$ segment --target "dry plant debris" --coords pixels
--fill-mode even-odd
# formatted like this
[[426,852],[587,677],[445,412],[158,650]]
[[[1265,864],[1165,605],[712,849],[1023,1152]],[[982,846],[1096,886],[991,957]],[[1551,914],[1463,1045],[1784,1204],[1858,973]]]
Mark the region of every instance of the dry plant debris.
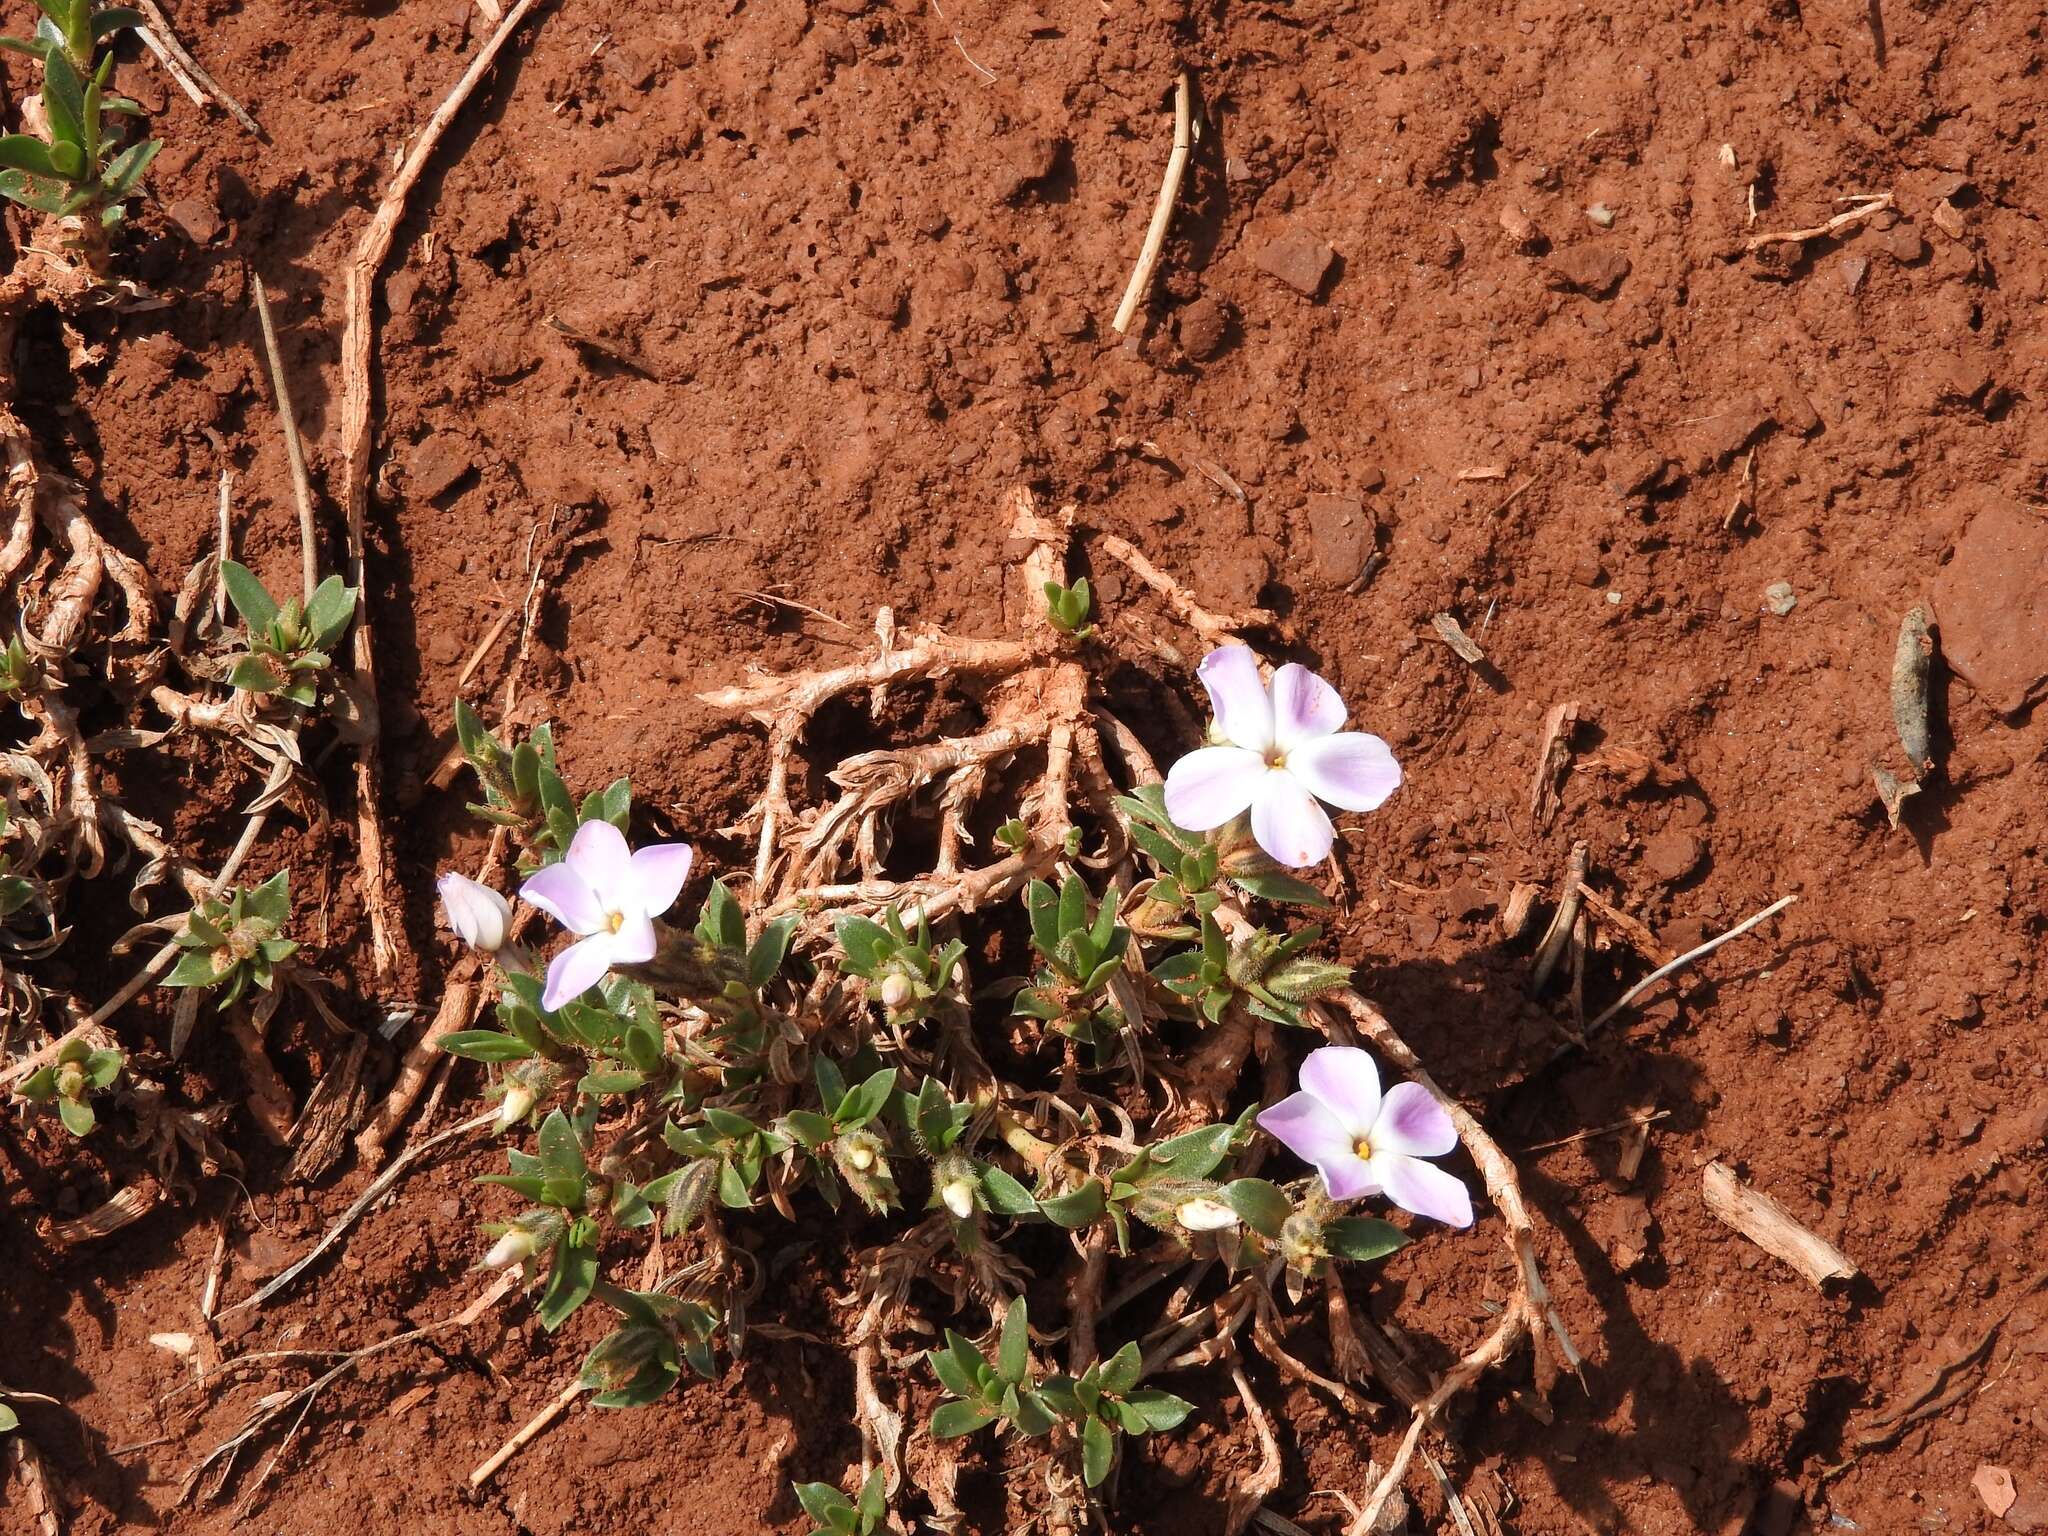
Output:
[[1858,1266],[1839,1250],[1793,1218],[1780,1203],[1741,1181],[1724,1163],[1709,1162],[1702,1172],[1702,1196],[1709,1210],[1736,1231],[1787,1264],[1818,1289],[1829,1282],[1852,1280],[1860,1273]]

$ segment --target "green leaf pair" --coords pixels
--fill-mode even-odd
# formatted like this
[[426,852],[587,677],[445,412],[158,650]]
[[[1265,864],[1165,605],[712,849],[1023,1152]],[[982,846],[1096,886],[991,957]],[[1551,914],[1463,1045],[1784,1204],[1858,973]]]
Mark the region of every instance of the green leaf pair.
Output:
[[121,1052],[111,1049],[95,1049],[82,1039],[67,1042],[60,1050],[55,1061],[32,1074],[15,1089],[18,1094],[31,1102],[55,1105],[62,1124],[72,1136],[83,1138],[96,1127],[96,1115],[87,1096],[107,1090],[117,1079],[125,1062]]

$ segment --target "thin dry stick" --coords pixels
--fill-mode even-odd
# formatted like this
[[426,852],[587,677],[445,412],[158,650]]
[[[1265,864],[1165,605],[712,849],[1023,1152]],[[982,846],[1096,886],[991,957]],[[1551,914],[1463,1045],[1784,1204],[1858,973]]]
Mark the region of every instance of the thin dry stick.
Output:
[[1872,196],[1856,207],[1837,215],[1820,225],[1789,231],[1778,231],[1750,237],[1745,244],[1745,252],[1753,252],[1767,245],[1783,243],[1799,243],[1816,238],[1831,237],[1847,227],[1868,219],[1879,212],[1893,207],[1893,195],[1889,192]]
[[1853,1280],[1861,1271],[1841,1250],[1796,1220],[1778,1201],[1742,1182],[1728,1166],[1717,1161],[1708,1163],[1702,1174],[1702,1197],[1708,1211],[1742,1235],[1799,1272],[1817,1290],[1833,1280]]
[[1112,324],[1118,335],[1126,334],[1150,284],[1168,232],[1191,147],[1191,78],[1185,69],[1178,78],[1175,95],[1175,127],[1172,148],[1144,243]]
[[[379,271],[387,258],[410,195],[451,122],[533,6],[535,0],[517,0],[429,120],[386,191],[357,247],[346,274],[342,424],[349,577],[357,592],[353,654],[355,669],[365,700],[376,699],[374,651],[369,615],[365,533],[372,443],[373,306]],[[361,882],[371,927],[372,955],[381,981],[393,981],[397,956],[389,907],[385,844],[379,815],[381,769],[375,708],[357,759],[357,812]]]
[[1729,941],[1741,936],[1795,903],[1799,897],[1794,895],[1781,898],[1726,932],[1675,958],[1646,976],[1609,1007],[1591,1021],[1583,1034],[1590,1036],[1624,1010],[1639,996],[1659,981],[1685,968]]
[[495,1108],[405,1149],[365,1190],[307,1252],[250,1297],[223,1310],[222,1317],[263,1304],[295,1281],[312,1263],[352,1227],[356,1220],[399,1179],[409,1166],[447,1142],[490,1124],[497,1117]]
[[478,1487],[487,1481],[526,1445],[534,1439],[580,1395],[588,1389],[580,1380],[572,1380],[537,1414],[523,1426],[501,1447],[471,1472],[468,1481],[472,1487]]
[[157,0],[138,0],[138,5],[149,19],[151,26],[140,30],[145,42],[189,92],[195,80],[245,131],[260,139],[266,138],[260,126],[238,101],[226,92],[180,42]]
[[310,605],[318,581],[317,532],[310,487],[302,444],[264,284],[260,276],[253,276],[253,292],[279,420],[286,447],[300,527],[303,600]]

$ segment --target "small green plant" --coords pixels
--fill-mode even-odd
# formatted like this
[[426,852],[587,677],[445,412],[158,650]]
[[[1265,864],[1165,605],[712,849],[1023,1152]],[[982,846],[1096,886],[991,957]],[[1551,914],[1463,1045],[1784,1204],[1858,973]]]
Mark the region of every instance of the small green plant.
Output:
[[881,1467],[877,1466],[868,1473],[856,1499],[849,1499],[838,1487],[822,1482],[799,1483],[792,1485],[806,1516],[815,1524],[808,1536],[875,1536],[886,1529],[885,1477]]
[[549,1278],[536,1309],[544,1328],[553,1333],[588,1299],[598,1279],[597,1224],[586,1208],[592,1203],[593,1183],[578,1128],[561,1110],[554,1110],[540,1123],[537,1156],[508,1148],[509,1173],[482,1176],[480,1182],[506,1186],[538,1205],[508,1222],[486,1225],[485,1232],[498,1240],[483,1262],[491,1268],[531,1261],[544,1252],[550,1255]]
[[1092,604],[1092,595],[1089,580],[1083,576],[1070,587],[1048,580],[1044,586],[1048,619],[1058,630],[1076,640],[1085,639],[1094,633],[1094,626],[1088,622]]
[[[0,922],[4,922],[30,905],[35,895],[35,884],[27,878],[10,872],[3,849],[0,849]],[[4,842],[12,827],[10,814],[4,802],[0,802],[0,842]]]
[[971,1341],[949,1328],[944,1349],[928,1351],[928,1361],[953,1400],[940,1405],[931,1418],[931,1434],[940,1439],[962,1436],[999,1422],[1030,1439],[1063,1428],[1063,1438],[1078,1446],[1086,1485],[1095,1488],[1106,1478],[1114,1460],[1120,1435],[1175,1429],[1193,1412],[1193,1405],[1169,1392],[1139,1387],[1143,1360],[1137,1343],[1128,1343],[1107,1361],[1094,1362],[1078,1378],[1057,1374],[1039,1380],[1032,1374],[1027,1306],[1022,1296],[1010,1302],[1000,1331],[996,1359],[991,1362]]
[[1101,1047],[1111,1041],[1122,1014],[1107,999],[1108,984],[1122,966],[1131,932],[1117,922],[1118,894],[1114,888],[1091,916],[1088,888],[1077,875],[1068,875],[1057,894],[1048,882],[1033,880],[1025,892],[1033,947],[1045,964],[1014,1000],[1013,1012],[1042,1020],[1058,1032]]
[[94,1129],[97,1120],[88,1096],[107,1090],[116,1081],[124,1064],[121,1052],[111,1049],[95,1049],[82,1039],[65,1043],[55,1062],[30,1075],[16,1090],[22,1097],[40,1104],[54,1104],[65,1128],[75,1137],[84,1137]]
[[914,933],[906,929],[899,910],[893,905],[883,912],[880,923],[858,915],[841,916],[834,930],[844,956],[846,972],[868,982],[867,997],[883,1006],[892,1025],[901,1028],[929,1015],[936,1001],[949,992],[966,947],[958,938],[935,948],[928,920],[921,912]]
[[22,696],[35,692],[40,683],[40,673],[26,650],[20,637],[15,636],[0,651],[0,696]]
[[544,723],[534,728],[525,741],[509,746],[486,728],[470,707],[458,698],[453,710],[459,744],[483,787],[485,800],[467,807],[475,815],[515,832],[524,846],[519,866],[525,873],[558,861],[567,851],[579,826],[594,819],[603,819],[624,830],[631,803],[631,784],[625,777],[585,797],[580,806],[572,799],[556,766],[552,728]]
[[1153,969],[1153,977],[1194,1006],[1211,1023],[1217,1022],[1234,998],[1241,996],[1252,1014],[1277,1022],[1302,1025],[1301,1006],[1349,984],[1350,969],[1303,952],[1321,936],[1320,925],[1310,924],[1282,938],[1261,927],[1234,944],[1226,940],[1214,916],[1201,917],[1201,947],[1169,956]]
[[208,900],[188,914],[185,928],[174,940],[184,952],[165,981],[165,986],[217,988],[217,1004],[224,1010],[242,997],[251,984],[266,991],[274,985],[277,967],[298,951],[299,944],[282,936],[290,916],[289,870],[282,870],[255,888],[234,890],[226,901]]
[[874,1124],[890,1104],[898,1069],[885,1067],[849,1088],[837,1064],[821,1055],[813,1062],[822,1111],[791,1110],[778,1123],[778,1128],[812,1155],[819,1192],[836,1209],[841,1180],[869,1210],[878,1213],[900,1205],[900,1194],[889,1165],[887,1144]]
[[234,662],[227,681],[234,687],[259,695],[278,695],[301,706],[311,706],[317,699],[320,675],[331,667],[333,647],[345,632],[355,612],[357,592],[332,575],[320,583],[307,603],[294,596],[280,605],[253,572],[233,560],[222,564],[222,579],[230,599],[246,626],[247,648]]
[[102,227],[117,225],[124,215],[123,205],[162,146],[161,141],[147,140],[125,147],[103,128],[106,113],[140,115],[140,108],[130,99],[105,94],[115,60],[112,51],[94,56],[111,35],[144,22],[138,11],[118,7],[94,11],[89,0],[36,0],[43,14],[31,40],[0,38],[0,45],[39,59],[43,67],[42,104],[49,140],[26,134],[0,136],[0,195],[37,211],[62,217],[97,213]]

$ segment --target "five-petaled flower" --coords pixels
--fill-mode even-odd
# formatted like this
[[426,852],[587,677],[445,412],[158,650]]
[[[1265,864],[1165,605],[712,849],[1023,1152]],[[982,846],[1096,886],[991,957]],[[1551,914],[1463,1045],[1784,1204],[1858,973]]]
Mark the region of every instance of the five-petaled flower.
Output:
[[1311,1051],[1300,1068],[1300,1090],[1257,1115],[1258,1124],[1318,1170],[1330,1197],[1342,1201],[1383,1193],[1401,1208],[1460,1228],[1474,1220],[1470,1196],[1462,1181],[1421,1159],[1450,1153],[1457,1145],[1457,1133],[1446,1111],[1419,1084],[1399,1083],[1382,1097],[1379,1073],[1369,1053],[1356,1047],[1332,1046]]
[[465,943],[491,955],[504,947],[513,913],[510,904],[502,894],[457,872],[450,871],[440,876],[437,885],[448,927]]
[[550,961],[542,1002],[548,1010],[556,1009],[598,983],[614,966],[643,963],[654,958],[657,942],[653,920],[667,911],[679,895],[691,868],[692,848],[682,843],[655,844],[633,852],[619,829],[604,820],[591,820],[580,827],[562,860],[539,871],[522,885],[521,897],[561,921],[579,940]]
[[1342,730],[1348,711],[1331,684],[1296,663],[1276,669],[1269,688],[1261,680],[1256,659],[1248,647],[1232,645],[1210,652],[1197,669],[1215,709],[1215,732],[1225,744],[1205,746],[1176,761],[1164,787],[1166,811],[1176,824],[1191,831],[1214,830],[1250,810],[1252,835],[1265,852],[1284,865],[1300,868],[1320,863],[1332,846],[1335,829],[1319,801],[1345,811],[1371,811],[1383,803],[1401,783],[1401,771],[1386,743],[1374,735]]

